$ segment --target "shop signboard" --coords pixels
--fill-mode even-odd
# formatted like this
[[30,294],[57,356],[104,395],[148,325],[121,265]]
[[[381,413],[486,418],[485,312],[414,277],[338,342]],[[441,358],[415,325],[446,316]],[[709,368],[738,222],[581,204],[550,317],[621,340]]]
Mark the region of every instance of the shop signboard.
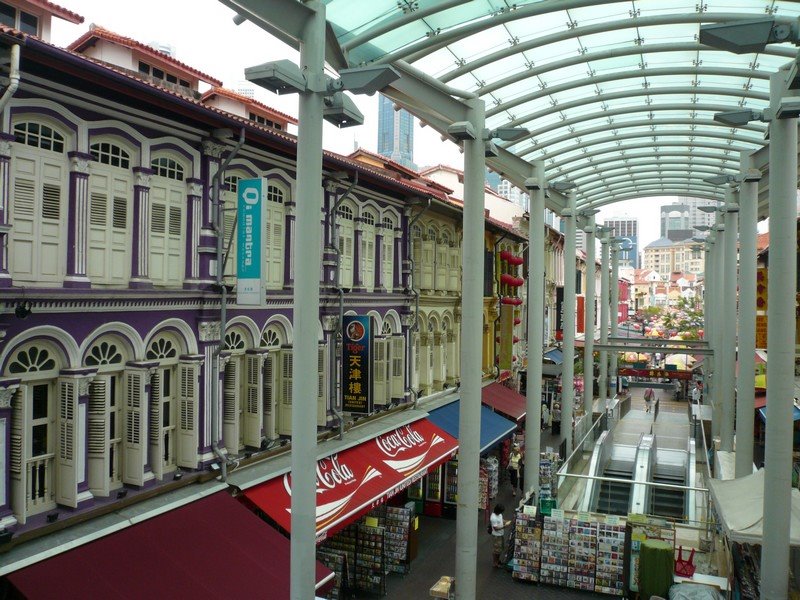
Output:
[[761,349],[767,349],[767,315],[760,315],[756,314],[756,334],[755,347]]
[[343,402],[342,411],[358,414],[370,414],[373,410],[372,377],[372,362],[373,334],[370,316],[357,316],[352,315],[344,317],[343,326],[343,355],[342,362]]
[[556,286],[556,319],[555,330],[558,332],[562,332],[563,328],[564,292],[563,286]]
[[[237,262],[236,266],[237,286],[237,295],[236,300],[238,305],[262,306],[265,300],[264,293],[265,266],[263,264],[263,233],[266,229],[266,200],[267,180],[262,178],[256,179],[240,179],[238,183],[237,212]],[[223,265],[217,265],[218,270]]]
[[673,380],[692,380],[692,372],[687,370],[648,369],[624,368],[619,368],[618,371],[619,376],[623,376],[649,378],[663,378]]

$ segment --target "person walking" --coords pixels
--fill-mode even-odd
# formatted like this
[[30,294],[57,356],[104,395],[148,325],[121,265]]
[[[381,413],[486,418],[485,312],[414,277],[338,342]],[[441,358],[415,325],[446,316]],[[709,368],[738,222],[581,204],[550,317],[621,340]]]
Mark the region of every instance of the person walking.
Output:
[[508,472],[512,488],[512,496],[516,496],[516,491],[519,484],[519,476],[520,462],[522,459],[522,455],[518,444],[514,444],[509,457]]
[[653,401],[655,397],[655,391],[649,386],[644,393],[644,398],[646,406],[646,413],[651,412],[652,406]]
[[546,403],[542,403],[541,416],[542,420],[541,429],[544,430],[548,429],[550,425],[550,411],[548,406]]
[[503,553],[505,544],[505,529],[512,523],[508,520],[504,520],[503,513],[505,509],[503,504],[496,504],[490,517],[491,533],[493,537],[493,546],[492,550],[493,560],[493,567],[497,568],[501,568],[500,558]]
[[691,399],[693,404],[699,404],[701,399],[701,395],[700,384],[696,383],[691,392]]

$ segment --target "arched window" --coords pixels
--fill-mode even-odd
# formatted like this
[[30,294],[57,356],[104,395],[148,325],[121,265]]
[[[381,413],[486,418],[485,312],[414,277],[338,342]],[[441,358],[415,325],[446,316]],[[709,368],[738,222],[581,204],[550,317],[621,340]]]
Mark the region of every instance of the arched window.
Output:
[[353,287],[353,271],[354,267],[353,263],[354,253],[354,206],[347,204],[342,204],[337,210],[338,244],[340,255],[340,286],[348,289]]
[[12,125],[16,144],[11,162],[10,203],[10,222],[9,267],[15,281],[25,282],[29,285],[46,285],[62,281],[66,273],[66,240],[68,173],[69,169],[66,155],[67,145],[66,136],[51,125],[35,121],[23,121]]
[[131,227],[129,207],[133,189],[133,180],[130,168],[130,153],[120,146],[111,142],[98,142],[90,145],[90,152],[95,163],[92,168],[89,184],[89,213],[90,219],[89,242],[89,252],[87,264],[88,274],[93,283],[124,285],[128,283],[130,269]]
[[150,276],[155,284],[175,287],[182,286],[185,272],[184,258],[185,252],[185,233],[186,189],[183,183],[185,168],[177,160],[167,156],[153,158],[151,165],[154,172],[150,190],[151,207],[150,238]]

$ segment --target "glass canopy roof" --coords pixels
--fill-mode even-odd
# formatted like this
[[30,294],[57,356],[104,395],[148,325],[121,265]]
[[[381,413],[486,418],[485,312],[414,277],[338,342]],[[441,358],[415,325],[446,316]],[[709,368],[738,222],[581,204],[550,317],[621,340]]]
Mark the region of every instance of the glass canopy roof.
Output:
[[[790,44],[770,45],[761,53],[737,55],[698,44],[700,24],[751,20],[771,16],[788,22],[800,16],[800,3],[764,0],[635,0],[599,2],[591,0],[372,0],[358,3],[358,11],[349,0],[325,0],[329,22],[350,66],[373,64],[406,64],[454,89],[478,95],[485,102],[487,127],[526,127],[531,134],[518,142],[497,144],[525,161],[544,160],[548,179],[570,178],[578,182],[578,203],[596,205],[656,193],[689,194],[721,199],[723,190],[703,182],[709,175],[738,171],[739,152],[760,149],[765,143],[766,124],[756,122],[735,129],[713,120],[714,113],[745,108],[759,110],[768,106],[769,75],[796,56],[798,49]],[[417,106],[406,106],[424,121],[431,116]],[[394,99],[405,105],[401,94]]]

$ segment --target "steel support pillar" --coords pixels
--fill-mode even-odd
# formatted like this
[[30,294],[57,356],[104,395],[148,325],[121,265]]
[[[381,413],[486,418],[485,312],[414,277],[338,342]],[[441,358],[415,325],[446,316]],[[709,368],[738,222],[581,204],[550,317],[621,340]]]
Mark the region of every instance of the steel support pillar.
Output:
[[576,292],[576,200],[574,192],[569,192],[567,198],[567,207],[563,214],[565,221],[564,272],[564,293],[562,322],[563,332],[562,394],[561,413],[561,437],[566,440],[566,451],[567,457],[572,452],[573,438],[574,375]]
[[324,63],[326,24],[325,4],[318,0],[311,0],[304,5],[311,10],[300,40],[300,67],[306,78],[308,89],[299,95],[299,118],[297,152],[297,198],[295,229],[291,250],[294,261],[295,279],[293,298],[293,351],[296,359],[293,364],[293,399],[291,445],[291,488],[290,595],[293,600],[306,600],[315,596],[314,562],[316,555],[316,450],[317,431],[316,419],[308,417],[316,414],[317,378],[308,376],[307,357],[317,356],[319,315],[319,281],[321,269],[320,214],[322,207],[322,112],[325,86]]
[[[609,237],[607,232],[604,232],[601,238],[601,266],[600,289],[600,309],[599,338],[600,344],[608,344],[609,300]],[[608,389],[608,353],[602,349],[599,353],[599,375],[598,386],[600,398],[605,399],[609,398]]]
[[[611,271],[609,280],[610,296],[609,308],[610,328],[610,333],[612,337],[618,337],[619,311],[619,257],[620,247],[619,243],[613,243],[610,249],[611,255]],[[617,377],[618,357],[619,352],[613,352],[610,354],[609,387],[609,391],[613,390],[615,395],[619,393]]]
[[[704,253],[704,295],[703,299],[704,319],[704,338],[708,343],[710,348],[714,350],[714,339],[713,335],[714,321],[711,309],[713,305],[713,293],[714,257],[713,252],[714,242],[713,235],[709,234],[706,238]],[[714,430],[715,424],[713,417],[713,398],[714,376],[713,370],[714,364],[713,357],[704,361],[704,404],[712,404],[712,440],[716,434]]]
[[[459,449],[458,494],[456,529],[456,563],[457,599],[472,600],[476,597],[477,544],[478,522],[481,384],[481,368],[483,305],[484,241],[484,187],[485,167],[484,142],[480,139],[464,141],[464,192],[462,266],[461,399],[459,422]],[[484,102],[476,99],[465,100],[468,107],[470,121],[476,132],[484,132]]]
[[[767,408],[765,454],[763,541],[761,559],[761,599],[788,598],[789,561],[790,551],[789,540],[791,513],[791,488],[792,466],[796,303],[797,213],[796,209],[797,187],[797,118],[774,119],[770,125],[769,166],[770,270],[772,276],[768,280],[768,323]],[[780,99],[786,88],[787,71],[783,69],[770,76],[770,94],[772,114],[777,114]]]
[[596,286],[595,273],[596,252],[595,247],[595,217],[592,215],[587,218],[588,223],[584,229],[586,241],[586,275],[584,313],[584,352],[583,356],[584,388],[584,412],[591,419],[593,411],[593,392],[594,372],[593,368],[595,305]]
[[[743,181],[740,186],[739,197],[739,273],[738,352],[737,398],[736,409],[736,441],[735,474],[737,478],[751,474],[753,465],[754,421],[754,387],[752,383],[755,377],[756,275],[756,262],[758,182],[750,181]],[[740,164],[742,173],[753,167],[751,155],[742,154]]]
[[723,287],[721,291],[720,317],[724,325],[721,329],[721,344],[720,348],[722,369],[722,376],[720,381],[721,413],[722,419],[720,429],[721,443],[719,448],[723,451],[733,451],[735,395],[736,331],[737,250],[738,206],[732,185],[728,185],[725,192],[724,225],[724,245],[721,249],[723,268]]
[[530,210],[528,260],[529,271],[528,318],[527,326],[528,348],[526,403],[525,483],[528,489],[533,489],[538,501],[539,495],[539,480],[541,401],[543,350],[545,260],[545,230],[544,221],[546,181],[544,163],[536,160],[533,164],[533,177],[537,182],[537,187],[529,190],[531,201]]
[[712,429],[714,438],[719,438],[721,434],[722,412],[722,388],[724,376],[721,357],[722,331],[723,324],[721,318],[720,308],[722,300],[722,291],[724,287],[723,257],[724,253],[724,226],[720,218],[721,214],[718,210],[714,227],[714,245],[712,250],[713,260],[712,318],[714,326],[712,344],[714,352],[713,361],[713,373],[712,378],[713,382],[712,393],[713,404]]

